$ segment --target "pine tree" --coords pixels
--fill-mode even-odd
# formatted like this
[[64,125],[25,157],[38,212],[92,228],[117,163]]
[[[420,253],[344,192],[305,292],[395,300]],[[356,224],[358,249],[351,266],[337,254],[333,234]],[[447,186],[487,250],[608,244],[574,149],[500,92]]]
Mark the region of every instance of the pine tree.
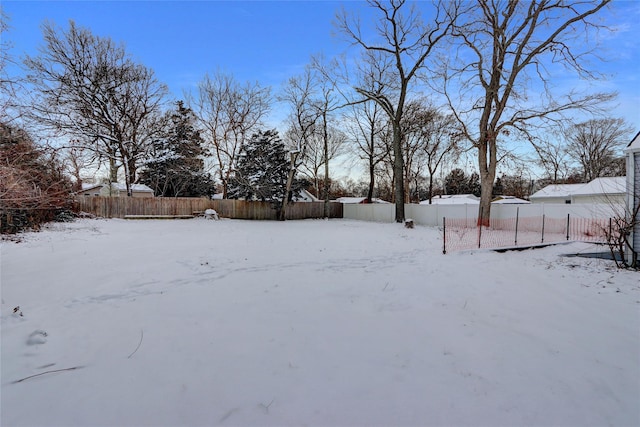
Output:
[[210,174],[205,171],[203,156],[207,154],[203,146],[203,140],[198,129],[194,125],[195,117],[192,111],[184,106],[183,101],[177,101],[176,110],[170,113],[167,119],[167,125],[162,137],[154,141],[152,158],[146,162],[144,170],[141,174],[140,181],[152,188],[157,196],[172,197],[210,197],[215,191],[215,184]]
[[[229,198],[252,200],[257,200],[271,203],[272,207],[280,213],[282,209],[285,196],[287,179],[290,167],[290,163],[284,143],[279,136],[276,130],[260,131],[253,135],[248,142],[244,145],[239,157],[236,170],[229,183]],[[300,192],[306,182],[300,180],[296,180],[288,197],[288,201]]]

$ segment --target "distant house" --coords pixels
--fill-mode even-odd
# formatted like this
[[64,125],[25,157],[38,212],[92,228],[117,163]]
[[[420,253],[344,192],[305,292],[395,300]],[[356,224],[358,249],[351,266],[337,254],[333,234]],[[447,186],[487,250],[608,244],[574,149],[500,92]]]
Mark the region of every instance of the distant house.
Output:
[[[635,218],[629,218],[634,223],[635,223],[631,238],[633,247],[636,253],[640,253],[640,219],[637,213],[637,209],[640,204],[640,131],[632,140],[627,147],[625,151],[626,155],[626,169],[627,173],[626,182],[626,203],[628,215],[635,214]],[[634,260],[628,259],[627,261],[630,263]]]
[[600,177],[588,183],[576,184],[555,184],[547,186],[530,196],[531,203],[535,203],[596,204],[609,204],[611,205],[624,204],[626,196],[626,177]]
[[[119,183],[113,183],[109,184],[82,184],[82,190],[77,193],[80,196],[90,197],[91,196],[114,197],[126,197],[127,195],[126,185]],[[131,184],[132,197],[154,197],[154,193],[151,188],[143,184]]]
[[[455,195],[440,195],[432,197],[431,204],[447,205],[458,204],[467,204],[480,205],[480,198],[472,194],[457,194]],[[420,204],[429,204],[429,200],[425,200],[420,202]]]
[[522,199],[518,198],[514,196],[508,196],[500,195],[502,196],[498,196],[490,203],[495,204],[529,204],[532,202]]
[[[367,198],[365,197],[341,197],[335,200],[335,201],[340,203],[347,204],[367,204]],[[371,203],[376,203],[389,204],[390,202],[375,198],[371,198]]]
[[533,203],[564,203],[568,204],[572,203],[572,193],[585,184],[551,184],[534,193],[530,197],[530,201]]
[[322,201],[316,197],[311,193],[304,189],[302,190],[301,190],[299,195],[293,198],[294,203],[295,202],[315,202]]

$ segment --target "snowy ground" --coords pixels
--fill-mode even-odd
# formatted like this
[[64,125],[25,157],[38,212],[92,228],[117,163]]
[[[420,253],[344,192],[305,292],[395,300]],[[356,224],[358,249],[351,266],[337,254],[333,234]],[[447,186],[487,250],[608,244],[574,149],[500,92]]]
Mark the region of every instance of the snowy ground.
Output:
[[342,220],[316,220],[277,222],[196,219],[169,221],[84,220],[69,224],[56,224],[43,232],[27,234],[21,243],[3,242],[1,248],[2,321],[1,426],[278,425],[347,426],[351,425],[640,426],[640,273],[617,271],[608,260],[560,257],[564,253],[595,250],[591,244],[576,243],[519,252],[498,253],[483,251],[442,254],[438,229]]

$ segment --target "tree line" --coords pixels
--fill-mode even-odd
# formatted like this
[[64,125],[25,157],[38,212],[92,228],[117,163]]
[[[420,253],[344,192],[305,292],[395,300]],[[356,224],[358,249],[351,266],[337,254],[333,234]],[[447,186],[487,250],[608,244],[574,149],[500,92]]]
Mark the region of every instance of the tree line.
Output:
[[[204,196],[242,197],[270,201],[279,212],[305,187],[326,202],[340,193],[361,194],[367,198],[382,197],[396,203],[396,221],[404,221],[404,203],[425,200],[442,193],[469,192],[480,196],[479,222],[489,221],[491,198],[502,191],[525,197],[534,189],[527,165],[535,163],[546,172],[542,182],[583,182],[601,176],[625,174],[620,149],[632,132],[624,120],[600,114],[615,97],[615,93],[563,91],[554,86],[553,72],[560,66],[583,79],[598,79],[587,61],[598,53],[588,36],[595,31],[609,31],[598,19],[611,0],[517,0],[435,1],[429,4],[401,0],[367,1],[377,19],[369,23],[344,10],[336,12],[335,27],[351,44],[350,55],[334,58],[313,55],[303,73],[287,80],[277,92],[257,82],[240,82],[231,75],[219,71],[203,76],[196,89],[180,100],[171,100],[166,85],[157,80],[152,69],[135,61],[123,45],[70,21],[65,28],[48,21],[42,24],[43,42],[38,55],[26,56],[21,63],[25,76],[6,76],[6,62],[15,61],[4,43],[0,60],[3,135],[22,133],[25,144],[47,147],[46,160],[65,172],[55,177],[60,187],[80,187],[87,169],[106,168],[109,182],[123,180],[130,195],[132,183],[146,183],[161,197]],[[366,171],[362,182],[337,182],[331,168],[340,156],[349,158]],[[15,169],[15,138],[1,137],[0,144],[4,160],[0,174]],[[269,128],[265,121],[277,102],[288,114],[281,131]],[[522,157],[514,147],[519,143],[533,148],[534,157]],[[473,156],[476,164],[469,172],[455,166]],[[2,13],[1,34],[10,36],[9,19]]]

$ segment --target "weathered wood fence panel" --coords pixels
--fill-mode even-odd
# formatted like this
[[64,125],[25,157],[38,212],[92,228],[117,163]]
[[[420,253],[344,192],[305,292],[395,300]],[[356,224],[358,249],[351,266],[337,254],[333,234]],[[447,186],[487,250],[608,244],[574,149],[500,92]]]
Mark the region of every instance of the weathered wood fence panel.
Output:
[[[123,197],[100,197],[94,196],[78,198],[76,202],[79,211],[107,218],[123,218],[128,215],[159,215],[168,216],[191,215],[197,212],[202,212],[208,209],[214,209],[220,217],[239,219],[268,220],[277,220],[276,213],[269,203],[238,200],[212,200],[204,198],[145,198]],[[287,206],[286,219],[324,218],[324,202],[298,202]],[[342,204],[333,202],[330,205],[330,218],[343,218]]]

